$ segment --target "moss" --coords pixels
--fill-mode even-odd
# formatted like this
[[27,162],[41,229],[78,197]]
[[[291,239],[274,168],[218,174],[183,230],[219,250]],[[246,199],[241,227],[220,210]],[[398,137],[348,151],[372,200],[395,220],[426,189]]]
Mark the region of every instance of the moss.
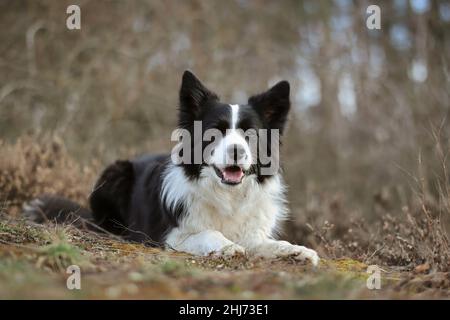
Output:
[[188,276],[193,275],[194,271],[195,268],[188,264],[183,261],[178,260],[174,259],[164,259],[162,263],[160,263],[158,267],[161,271],[163,273],[170,276],[180,277],[183,276]]
[[330,260],[326,260],[323,265],[334,268],[339,271],[344,272],[366,272],[368,265],[362,262],[352,259],[346,258],[342,258],[344,259]]
[[45,232],[39,229],[34,227],[27,224],[23,221],[19,220],[13,221],[4,220],[0,220],[0,232],[1,238],[3,242],[18,243],[22,244],[27,243],[44,243],[49,240]]
[[65,233],[60,232],[53,242],[45,246],[41,247],[38,251],[39,253],[38,266],[45,265],[50,267],[61,271],[66,269],[70,265],[82,263],[84,259],[82,257],[80,249],[79,249],[68,242],[64,234]]

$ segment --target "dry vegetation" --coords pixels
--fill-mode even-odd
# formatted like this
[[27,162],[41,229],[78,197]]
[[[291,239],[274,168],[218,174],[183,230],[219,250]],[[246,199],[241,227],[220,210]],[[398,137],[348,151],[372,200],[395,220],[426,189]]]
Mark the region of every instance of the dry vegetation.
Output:
[[[367,264],[350,259],[323,260],[316,270],[292,260],[252,260],[242,257],[227,259],[209,257],[201,258],[178,253],[167,252],[137,244],[132,244],[108,237],[104,237],[68,226],[31,225],[27,222],[2,216],[0,223],[0,232],[2,236],[0,247],[0,298],[47,298],[110,299],[115,298],[150,299],[214,299],[294,299],[298,298],[321,299],[370,298],[448,298],[449,273],[435,272],[431,273],[424,267],[413,272],[406,272],[390,267],[382,267],[382,290],[370,290],[366,288]],[[82,272],[82,289],[71,291],[66,288],[66,267],[73,264],[80,265]]]
[[[366,1],[201,1],[103,1],[81,0],[82,30],[70,31],[65,28],[65,10],[70,1],[26,1],[4,0],[0,2],[0,196],[2,215],[0,219],[0,297],[151,298],[181,297],[204,298],[295,298],[448,297],[450,277],[450,258],[448,236],[450,228],[450,63],[449,2],[429,0],[427,10],[419,14],[409,1],[372,1],[382,8],[382,30],[369,31],[364,24]],[[264,261],[201,259],[160,251],[79,230],[70,226],[32,225],[20,219],[22,203],[42,193],[58,193],[84,204],[100,168],[112,161],[150,151],[157,152],[170,150],[170,134],[176,122],[177,91],[183,69],[190,68],[226,101],[245,103],[247,94],[257,93],[281,77],[291,81],[293,110],[282,150],[292,216],[282,237],[317,249],[325,259],[317,271],[288,261]],[[65,290],[63,266],[76,260],[84,265],[86,277],[81,293]],[[366,265],[377,264],[383,268],[383,290],[376,292],[365,289]]]
[[[416,209],[405,208],[400,217],[384,216],[380,223],[370,226],[362,220],[356,221],[339,212],[338,202],[331,203],[329,209],[319,213],[332,218],[324,225],[312,224],[298,225],[289,223],[289,236],[295,239],[298,234],[322,254],[323,259],[319,268],[315,270],[292,260],[265,261],[239,257],[228,259],[210,257],[199,258],[125,242],[113,236],[107,236],[77,229],[70,225],[35,225],[20,218],[20,208],[23,202],[43,193],[52,193],[64,195],[83,203],[95,178],[93,167],[79,165],[69,157],[59,139],[54,138],[45,144],[28,137],[20,139],[15,145],[2,144],[2,150],[6,150],[0,164],[0,193],[6,195],[0,219],[0,296],[6,298],[274,298],[278,299],[291,298],[436,298],[449,297],[450,279],[448,239],[436,213],[438,209],[423,203]],[[70,291],[65,288],[66,267],[73,264],[79,265],[83,272],[82,291]],[[372,263],[382,267],[382,291],[371,291],[366,288],[367,268]]]

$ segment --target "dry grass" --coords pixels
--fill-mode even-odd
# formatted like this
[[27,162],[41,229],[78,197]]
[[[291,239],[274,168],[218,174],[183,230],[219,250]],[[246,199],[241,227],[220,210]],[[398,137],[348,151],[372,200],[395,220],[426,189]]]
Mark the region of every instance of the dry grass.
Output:
[[[136,244],[128,243],[115,238],[77,229],[73,226],[37,225],[21,220],[18,214],[22,203],[41,193],[59,193],[84,204],[94,178],[97,165],[82,167],[67,154],[62,143],[56,137],[47,143],[37,143],[38,139],[26,137],[13,144],[3,143],[0,170],[0,191],[6,201],[0,220],[0,297],[25,298],[274,298],[373,298],[447,297],[450,284],[448,238],[440,220],[444,208],[422,203],[419,198],[415,205],[404,209],[400,215],[385,214],[371,225],[355,212],[347,214],[339,197],[331,197],[329,202],[321,202],[320,207],[310,206],[304,209],[307,218],[303,221],[297,219],[287,225],[286,237],[295,240],[302,240],[318,250],[325,259],[317,271],[289,260],[267,261],[246,259],[198,258],[183,254],[166,252]],[[65,289],[65,268],[72,264],[79,264],[86,275],[81,293]],[[365,288],[366,270],[369,264],[379,264],[383,269],[383,290],[374,292]]]
[[62,195],[86,205],[87,196],[96,177],[98,165],[94,162],[89,166],[82,166],[69,157],[61,140],[56,137],[42,138],[46,143],[38,143],[39,139],[24,136],[12,145],[0,140],[0,197],[10,214],[17,215],[24,201],[32,199],[40,194],[57,194]]
[[[171,298],[210,299],[215,298],[236,299],[255,299],[259,298],[288,299],[308,298],[315,299],[383,298],[448,297],[448,274],[442,273],[432,275],[401,272],[389,267],[383,268],[382,289],[371,291],[366,288],[367,264],[350,259],[323,260],[318,268],[314,270],[293,260],[253,260],[243,257],[228,259],[209,257],[201,258],[179,253],[167,252],[137,244],[132,244],[74,228],[70,226],[34,225],[27,222],[2,216],[0,223],[1,234],[10,234],[9,240],[2,240],[0,244],[0,298],[66,298],[137,299],[148,298],[159,299]],[[67,276],[64,269],[71,264],[80,265],[82,272],[82,291],[71,291],[65,288]]]
[[[404,200],[403,206],[399,206],[389,190],[374,194],[372,201],[368,207],[360,204],[360,208],[355,209],[348,205],[348,199],[341,194],[314,195],[304,207],[294,208],[294,220],[288,224],[286,236],[293,241],[309,244],[313,247],[319,248],[322,254],[331,258],[348,257],[372,264],[395,266],[411,271],[426,266],[426,273],[450,272],[450,252],[448,235],[450,230],[450,181],[448,171],[450,149],[447,141],[440,136],[444,121],[441,126],[431,132],[434,146],[426,163],[420,154],[417,160],[417,171],[404,173],[410,181],[411,194]],[[371,211],[370,216],[363,211]]]

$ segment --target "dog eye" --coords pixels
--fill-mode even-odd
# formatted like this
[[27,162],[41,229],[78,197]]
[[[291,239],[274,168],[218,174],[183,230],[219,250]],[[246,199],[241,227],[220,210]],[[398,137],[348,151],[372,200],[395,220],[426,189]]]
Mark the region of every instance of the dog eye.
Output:
[[227,121],[222,120],[218,122],[217,126],[216,126],[219,131],[223,134],[225,133],[229,126]]
[[252,125],[251,121],[248,120],[248,119],[244,119],[239,123],[238,128],[239,128],[243,130],[245,132],[250,129],[253,129],[253,125]]

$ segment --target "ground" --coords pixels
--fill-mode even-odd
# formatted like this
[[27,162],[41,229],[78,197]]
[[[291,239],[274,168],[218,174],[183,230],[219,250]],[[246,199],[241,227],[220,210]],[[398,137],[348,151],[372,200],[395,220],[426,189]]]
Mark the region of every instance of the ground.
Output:
[[[436,206],[428,199],[396,212],[392,209],[377,218],[378,223],[367,224],[361,219],[354,220],[348,210],[338,201],[327,202],[327,197],[320,199],[321,206],[306,211],[294,206],[291,219],[285,225],[283,238],[318,250],[322,260],[316,269],[292,259],[276,260],[257,260],[242,256],[230,258],[198,257],[148,247],[141,244],[127,243],[119,238],[77,229],[73,225],[35,224],[22,219],[22,205],[41,194],[55,194],[64,196],[85,206],[91,187],[104,164],[95,161],[84,166],[69,156],[60,140],[55,138],[39,144],[33,136],[12,143],[0,142],[0,299],[49,298],[53,299],[130,298],[145,299],[150,298],[235,299],[252,298],[277,299],[428,298],[450,298],[450,258],[449,241],[444,226],[450,226],[439,216],[448,216],[450,205]],[[378,265],[381,269],[381,290],[369,290],[366,286],[368,265]],[[70,275],[65,272],[70,265],[78,265],[81,270],[81,290],[67,290],[66,282]],[[324,224],[310,219],[315,217],[326,219]],[[290,190],[290,194],[295,198],[295,190]],[[447,194],[440,199],[450,199]]]
[[[291,259],[275,260],[253,259],[242,256],[229,258],[213,257],[195,257],[187,254],[165,251],[140,244],[129,243],[117,238],[80,230],[74,227],[50,224],[38,225],[19,219],[2,216],[0,222],[0,298],[22,299],[26,298],[51,299],[235,299],[301,299],[406,298],[449,298],[449,274],[435,272],[431,278],[426,274],[428,266],[424,265],[411,272],[391,267],[381,267],[381,290],[369,290],[366,285],[368,274],[366,264],[352,259],[323,259],[317,269]],[[66,282],[70,274],[66,273],[67,266],[79,265],[81,272],[81,290],[67,290]]]

